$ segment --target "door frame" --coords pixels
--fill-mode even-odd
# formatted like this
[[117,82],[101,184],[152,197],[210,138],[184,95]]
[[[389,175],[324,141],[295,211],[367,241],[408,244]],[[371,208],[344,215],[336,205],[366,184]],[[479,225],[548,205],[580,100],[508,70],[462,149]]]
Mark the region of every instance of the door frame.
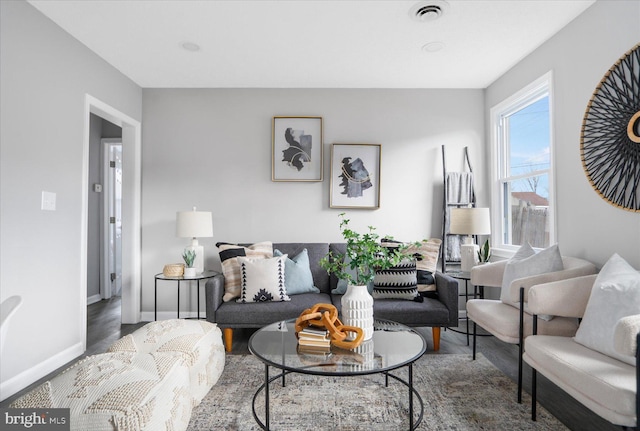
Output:
[[[82,303],[86,303],[87,277],[87,237],[88,215],[90,125],[90,114],[94,114],[122,128],[123,174],[123,182],[122,191],[123,195],[122,210],[123,227],[122,236],[122,271],[121,322],[125,324],[139,323],[141,319],[141,123],[93,96],[85,93],[84,116],[85,121],[83,143],[81,238],[81,287]],[[84,306],[81,315],[84,347],[86,351],[87,310]]]

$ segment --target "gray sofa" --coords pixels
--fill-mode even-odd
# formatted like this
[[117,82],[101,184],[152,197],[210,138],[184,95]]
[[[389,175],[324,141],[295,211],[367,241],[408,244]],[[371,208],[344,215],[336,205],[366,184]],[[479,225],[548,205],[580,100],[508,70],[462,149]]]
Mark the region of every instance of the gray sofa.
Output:
[[[231,351],[234,328],[259,328],[274,322],[298,317],[302,311],[318,303],[333,303],[340,311],[342,295],[335,295],[330,292],[337,287],[338,280],[334,275],[330,275],[319,265],[319,261],[331,250],[335,252],[344,253],[346,244],[328,243],[274,243],[273,248],[294,257],[306,248],[308,252],[310,265],[315,285],[320,291],[319,293],[305,293],[291,296],[291,301],[242,304],[234,301],[224,302],[222,298],[224,293],[224,275],[220,274],[206,282],[206,318],[223,329],[226,349]],[[458,326],[458,282],[452,278],[440,273],[434,273],[438,298],[424,298],[424,302],[392,299],[378,299],[374,301],[374,318],[391,320],[413,327],[432,327],[435,351],[439,349],[440,327]]]

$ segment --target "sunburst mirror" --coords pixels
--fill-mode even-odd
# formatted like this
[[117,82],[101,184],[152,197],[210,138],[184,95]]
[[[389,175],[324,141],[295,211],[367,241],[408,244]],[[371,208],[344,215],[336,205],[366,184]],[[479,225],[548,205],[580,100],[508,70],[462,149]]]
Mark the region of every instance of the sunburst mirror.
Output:
[[589,102],[583,119],[580,148],[583,167],[592,186],[601,197],[613,205],[631,211],[640,212],[640,43],[621,57],[604,76],[596,88]]

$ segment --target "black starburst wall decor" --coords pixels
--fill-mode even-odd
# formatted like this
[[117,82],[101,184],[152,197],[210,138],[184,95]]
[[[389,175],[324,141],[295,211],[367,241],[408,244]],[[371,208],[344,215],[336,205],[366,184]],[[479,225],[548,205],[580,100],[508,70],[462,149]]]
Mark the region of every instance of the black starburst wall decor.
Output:
[[596,88],[587,106],[582,125],[580,150],[584,170],[592,186],[601,197],[616,207],[640,213],[640,42],[620,58],[604,76]]

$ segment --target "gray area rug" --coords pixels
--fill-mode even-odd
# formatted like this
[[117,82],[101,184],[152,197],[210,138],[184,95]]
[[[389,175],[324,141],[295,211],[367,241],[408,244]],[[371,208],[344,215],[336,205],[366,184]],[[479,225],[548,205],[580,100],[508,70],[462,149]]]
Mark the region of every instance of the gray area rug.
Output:
[[[419,430],[563,430],[568,429],[538,404],[537,422],[530,421],[530,397],[524,392],[522,405],[515,402],[516,384],[481,355],[473,362],[470,355],[426,355],[414,364],[414,384],[424,401],[424,417]],[[286,379],[286,387],[282,387],[279,380],[270,384],[271,411],[271,429],[292,431],[307,430],[405,430],[409,428],[408,411],[408,388],[390,378],[389,387],[385,387],[383,375],[351,377],[329,377],[289,374]],[[264,365],[251,355],[227,355],[225,369],[218,382],[193,412],[188,431],[218,430],[260,430],[252,415],[251,403],[256,390],[264,381]],[[256,411],[264,422],[264,397],[262,392],[258,398]],[[406,380],[408,374],[405,367],[393,373]],[[270,368],[270,375],[274,376],[278,370]],[[414,404],[417,413],[417,400]]]

